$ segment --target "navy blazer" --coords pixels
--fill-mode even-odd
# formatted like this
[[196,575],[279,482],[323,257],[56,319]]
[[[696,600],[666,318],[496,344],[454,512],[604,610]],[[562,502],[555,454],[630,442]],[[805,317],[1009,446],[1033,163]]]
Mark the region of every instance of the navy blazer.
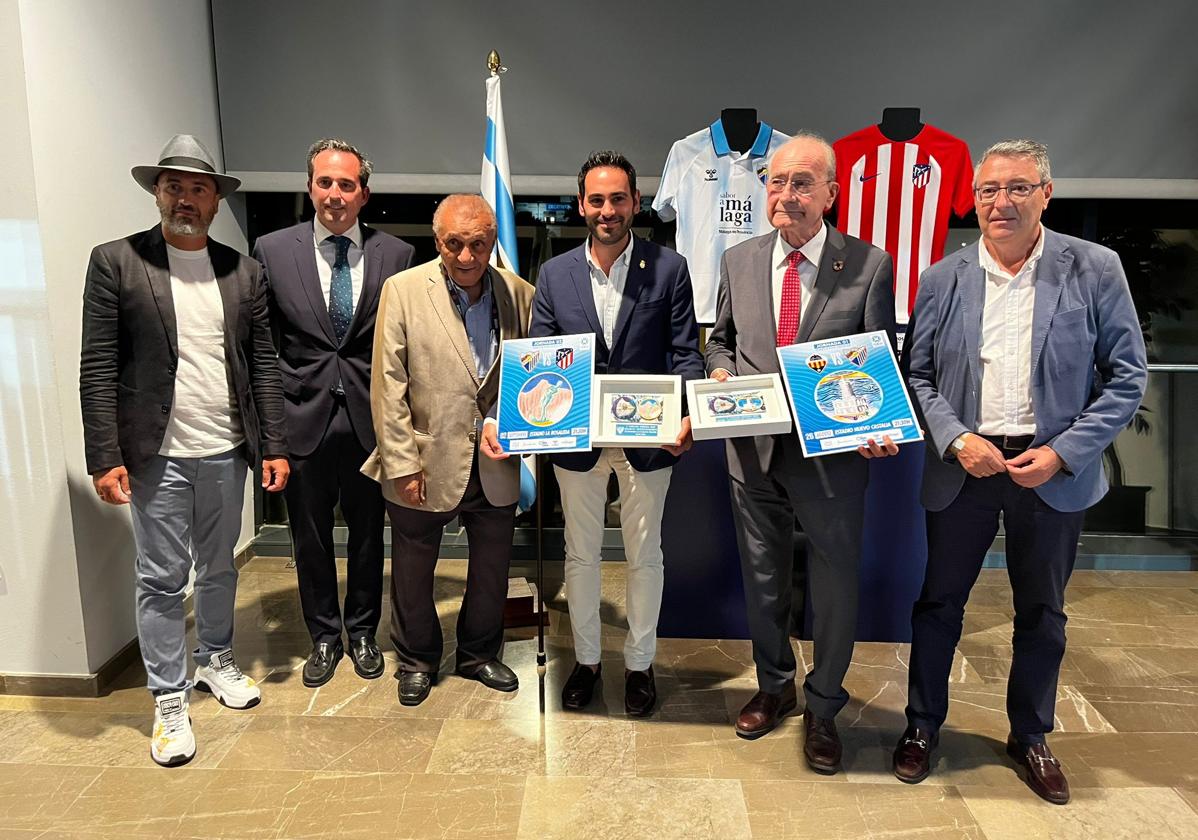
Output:
[[312,220],[259,237],[252,254],[263,267],[284,394],[290,452],[295,457],[309,456],[321,442],[335,407],[333,390],[341,382],[352,424],[361,446],[369,453],[376,446],[370,408],[370,370],[377,308],[383,281],[411,266],[414,247],[393,236],[361,225],[364,269],[362,289],[344,339],[338,344],[318,276]]
[[[1108,488],[1100,454],[1129,423],[1143,397],[1147,381],[1146,345],[1119,256],[1109,248],[1044,229],[1044,249],[1035,270],[1031,365],[1032,408],[1037,426],[1033,446],[1050,445],[1068,467],[1034,490],[1044,502],[1059,511],[1080,511],[1099,501]],[[965,481],[966,471],[945,453],[956,436],[977,430],[981,388],[980,337],[985,294],[985,275],[974,243],[941,260],[922,274],[902,362],[928,433],[921,502],[931,511],[943,510],[955,499]]]
[[[690,276],[685,259],[674,251],[634,237],[623,298],[614,327],[612,347],[606,345],[595,304],[590,273],[585,254],[586,243],[545,263],[538,274],[529,337],[592,333],[596,335],[595,374],[679,374],[684,381],[704,378]],[[628,448],[624,451],[630,464],[639,471],[650,471],[674,465],[678,459],[663,449]],[[592,470],[601,455],[597,448],[588,453],[555,454],[548,456],[552,464],[574,471]]]

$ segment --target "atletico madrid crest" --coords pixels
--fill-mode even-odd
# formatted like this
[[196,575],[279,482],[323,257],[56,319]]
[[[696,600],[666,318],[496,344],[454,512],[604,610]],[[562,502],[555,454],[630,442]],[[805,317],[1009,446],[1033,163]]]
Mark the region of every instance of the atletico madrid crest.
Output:
[[822,373],[828,363],[823,357],[817,354],[813,354],[807,358],[806,363],[808,367],[817,373]]
[[931,165],[927,163],[921,164],[914,164],[912,171],[912,183],[915,188],[924,188],[928,185],[930,178]]
[[561,348],[556,351],[556,365],[560,368],[564,370],[571,366],[574,360],[574,353],[573,348]]

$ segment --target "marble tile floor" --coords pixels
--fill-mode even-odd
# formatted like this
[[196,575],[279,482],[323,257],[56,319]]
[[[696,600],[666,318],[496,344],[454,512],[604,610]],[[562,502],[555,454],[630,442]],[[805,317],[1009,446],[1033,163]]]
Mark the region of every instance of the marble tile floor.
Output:
[[[523,680],[519,692],[504,695],[452,675],[453,628],[465,577],[465,561],[442,561],[435,590],[448,646],[441,679],[424,705],[407,709],[397,703],[393,650],[387,677],[360,681],[346,659],[331,682],[317,691],[303,688],[299,672],[308,649],[291,570],[278,558],[255,558],[242,571],[237,610],[236,653],[244,669],[263,682],[264,702],[249,712],[234,712],[197,692],[192,707],[198,757],[183,769],[158,769],[147,757],[151,708],[140,667],[131,668],[107,696],[91,699],[0,696],[0,840],[154,837],[179,838],[847,838],[1198,838],[1198,573],[1076,572],[1069,589],[1070,647],[1062,669],[1053,746],[1071,780],[1075,800],[1064,809],[1041,802],[1024,786],[1003,754],[1005,677],[1010,653],[1010,598],[1004,571],[986,569],[972,600],[952,679],[952,706],[934,774],[919,786],[903,786],[889,773],[889,755],[903,724],[908,646],[860,642],[846,684],[853,698],[838,720],[846,747],[843,773],[818,777],[802,763],[800,718],[792,717],[770,736],[749,743],[735,737],[730,722],[756,688],[748,642],[662,639],[655,668],[661,702],[652,719],[631,720],[622,704],[623,566],[604,564],[604,671],[601,697],[583,714],[562,713],[556,700],[572,663],[569,616],[560,594],[549,601],[547,716],[538,715],[534,632],[509,631],[505,658]],[[811,643],[794,643],[800,663],[811,662]]]

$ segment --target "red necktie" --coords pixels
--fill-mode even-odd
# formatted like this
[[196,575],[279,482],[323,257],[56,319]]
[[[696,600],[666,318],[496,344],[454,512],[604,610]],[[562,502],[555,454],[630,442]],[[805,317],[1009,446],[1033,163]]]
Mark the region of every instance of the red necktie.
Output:
[[781,296],[776,345],[781,347],[793,344],[797,335],[801,310],[801,283],[798,267],[803,258],[801,252],[797,249],[790,252],[787,257],[788,263],[784,273]]

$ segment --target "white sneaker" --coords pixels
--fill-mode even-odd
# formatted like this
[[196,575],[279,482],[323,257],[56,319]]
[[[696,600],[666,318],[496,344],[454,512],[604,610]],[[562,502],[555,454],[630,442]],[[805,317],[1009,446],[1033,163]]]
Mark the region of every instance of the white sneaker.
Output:
[[197,666],[193,681],[196,689],[212,693],[222,705],[235,709],[246,709],[257,705],[261,698],[261,692],[255,680],[244,675],[235,662],[232,650],[226,650],[212,655],[208,666]]
[[189,706],[185,690],[155,696],[155,717],[151,740],[151,757],[159,765],[169,767],[185,764],[195,756],[196,746],[189,716]]

